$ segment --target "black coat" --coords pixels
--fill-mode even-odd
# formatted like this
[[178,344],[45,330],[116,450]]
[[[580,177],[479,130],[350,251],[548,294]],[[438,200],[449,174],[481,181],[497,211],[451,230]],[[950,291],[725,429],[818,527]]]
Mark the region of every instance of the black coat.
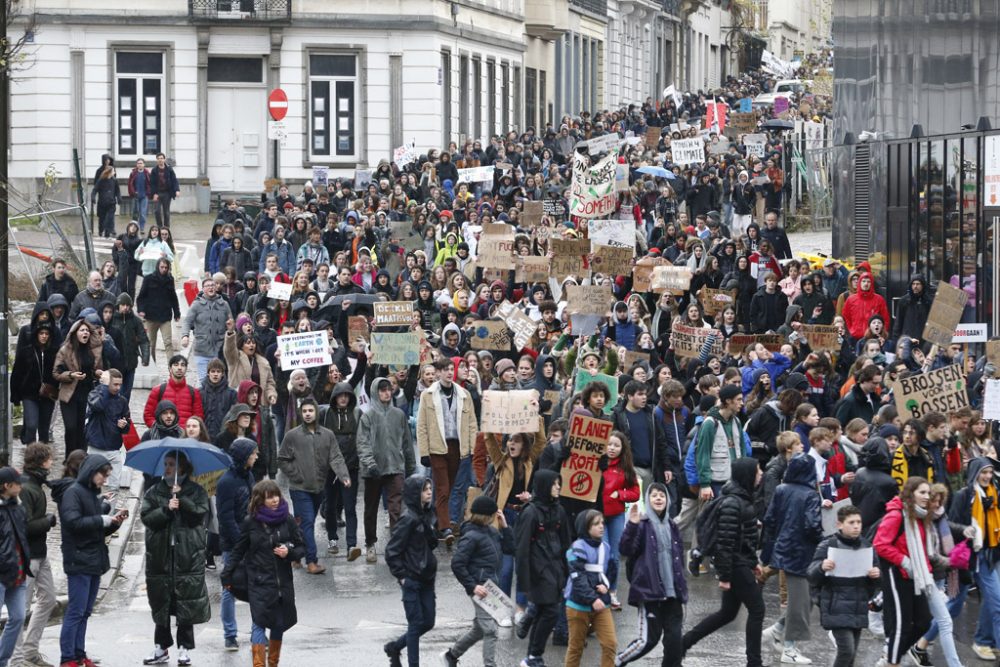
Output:
[[512,529],[506,527],[499,531],[490,526],[484,526],[466,521],[461,527],[461,537],[452,558],[451,568],[458,582],[465,588],[467,595],[472,595],[475,587],[489,580],[499,584],[499,575],[503,555],[514,555],[514,545]]
[[47,301],[50,296],[54,294],[61,294],[65,297],[68,304],[72,303],[79,291],[78,286],[72,277],[67,272],[61,280],[56,280],[53,274],[47,275],[39,291],[38,302]]
[[53,377],[52,373],[55,359],[58,349],[50,343],[47,347],[42,347],[32,344],[17,348],[10,378],[10,401],[17,406],[24,399],[39,400],[39,389],[43,383],[56,387],[58,383]]
[[6,588],[12,587],[18,579],[19,572],[22,565],[27,575],[31,575],[30,566],[30,553],[27,535],[26,518],[26,513],[16,497],[0,501],[0,585]]
[[47,555],[47,536],[53,525],[47,510],[47,499],[43,486],[46,481],[47,471],[26,469],[21,478],[22,488],[19,498],[26,514],[28,547],[31,559],[44,559]]
[[430,483],[429,479],[420,475],[412,475],[405,480],[403,493],[404,511],[397,522],[385,551],[385,559],[393,576],[398,580],[409,579],[424,583],[433,583],[436,576],[437,561],[434,551],[438,542],[434,524],[434,516],[432,507],[422,505],[421,494],[426,483]]
[[785,322],[788,306],[788,299],[781,291],[776,289],[775,293],[770,294],[766,291],[766,287],[761,286],[752,298],[749,311],[751,332],[756,334],[771,331],[777,331]]
[[233,464],[219,480],[216,491],[216,504],[221,551],[232,551],[240,536],[240,526],[246,518],[250,499],[255,480],[252,472],[246,468],[246,462],[256,447],[252,440],[244,439],[228,448],[230,455],[233,459]]
[[[821,626],[825,629],[863,629],[868,627],[868,603],[876,588],[877,579],[836,577],[836,568],[829,577],[821,568],[821,564],[827,557],[830,548],[854,550],[871,547],[871,543],[864,538],[850,539],[843,537],[839,532],[822,540],[816,549],[808,570],[808,576],[814,595],[818,590],[818,602]],[[873,555],[873,567],[877,565],[877,556]]]
[[88,455],[81,465],[76,482],[69,484],[57,499],[61,529],[61,547],[63,558],[63,569],[67,575],[76,574],[94,576],[101,576],[110,569],[109,553],[104,539],[118,528],[112,524],[105,527],[100,489],[93,486],[92,479],[98,470],[110,462],[102,455]]
[[[905,296],[899,301],[897,313],[893,323],[892,338],[897,339],[904,335],[914,339],[921,339],[933,299],[928,293],[926,281],[924,281],[924,289],[920,295],[914,295],[911,287]],[[923,280],[921,276],[915,276],[911,279],[911,283],[916,280]]]
[[[260,627],[289,629],[297,623],[294,585],[291,564],[305,557],[304,537],[294,518],[290,516],[282,524],[268,525],[248,516],[241,525],[239,539],[231,552],[229,562],[222,574],[223,581],[228,580],[237,563],[245,560],[248,577],[250,610],[253,622]],[[288,549],[288,556],[282,559],[273,554],[273,548],[283,543]]]
[[883,438],[871,438],[863,447],[861,456],[863,467],[858,470],[854,481],[850,486],[850,502],[860,509],[863,527],[866,531],[877,523],[886,513],[886,504],[898,494],[898,488],[896,482],[891,475],[891,460],[887,444]]
[[718,510],[717,543],[713,563],[720,581],[731,581],[733,571],[739,567],[753,568],[758,564],[757,553],[759,539],[758,514],[754,501],[754,485],[758,463],[752,458],[742,458],[734,462],[732,477],[723,487],[721,495],[725,500]]
[[181,316],[173,276],[169,273],[162,275],[157,270],[143,279],[136,301],[136,312],[141,313],[145,320],[156,322],[168,322]]
[[569,518],[560,503],[551,498],[551,489],[557,477],[557,473],[547,470],[539,470],[534,473],[533,499],[518,518],[515,551],[515,566],[517,570],[518,590],[527,594],[529,600],[537,604],[552,604],[561,603],[563,599],[562,593],[568,576],[565,554],[572,542]]

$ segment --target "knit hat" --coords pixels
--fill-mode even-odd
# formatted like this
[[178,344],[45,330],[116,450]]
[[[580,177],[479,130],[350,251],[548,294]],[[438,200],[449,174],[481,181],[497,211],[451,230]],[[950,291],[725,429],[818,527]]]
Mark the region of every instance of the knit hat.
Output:
[[486,495],[479,495],[473,501],[470,510],[472,514],[491,516],[497,512],[498,508],[496,501]]
[[899,428],[894,424],[889,423],[881,426],[878,432],[878,437],[885,439],[892,437],[901,438],[901,434]]
[[506,370],[515,370],[515,365],[513,361],[507,358],[503,358],[495,363],[494,370],[495,368],[495,375],[498,377],[502,376]]
[[726,384],[721,389],[719,393],[719,402],[722,403],[742,395],[740,387],[732,384]]
[[4,484],[13,483],[20,483],[20,473],[14,468],[9,466],[0,468],[0,489]]
[[802,391],[808,391],[810,387],[808,380],[803,373],[792,373],[787,376],[784,386],[787,389],[794,389]]

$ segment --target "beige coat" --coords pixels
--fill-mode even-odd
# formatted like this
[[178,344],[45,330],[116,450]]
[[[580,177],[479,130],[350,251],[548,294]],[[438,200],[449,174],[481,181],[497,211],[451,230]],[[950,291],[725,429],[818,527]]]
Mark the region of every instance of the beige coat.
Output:
[[[251,373],[251,364],[248,356],[238,349],[236,345],[236,332],[230,331],[225,334],[223,349],[224,356],[228,369],[228,383],[230,388],[238,389],[240,382],[244,380],[252,380]],[[264,394],[263,401],[267,403],[277,398],[276,384],[269,364],[265,357],[257,353],[256,358],[260,380],[259,384],[263,389]]]
[[[53,367],[53,378],[59,382],[58,398],[63,403],[69,402],[78,384],[78,380],[74,379],[70,374],[80,370],[79,364],[70,342],[75,336],[83,321],[79,320],[71,328],[66,339],[57,352]],[[91,351],[95,359],[95,369],[103,369],[102,359],[103,351],[103,338],[92,333],[89,343]]]
[[[439,381],[434,383],[420,396],[420,405],[417,417],[416,432],[418,446],[421,457],[432,455],[444,455],[448,453],[445,437],[444,415],[445,407]],[[461,457],[469,456],[475,441],[478,425],[470,393],[456,383],[452,385],[455,393],[458,431]]]

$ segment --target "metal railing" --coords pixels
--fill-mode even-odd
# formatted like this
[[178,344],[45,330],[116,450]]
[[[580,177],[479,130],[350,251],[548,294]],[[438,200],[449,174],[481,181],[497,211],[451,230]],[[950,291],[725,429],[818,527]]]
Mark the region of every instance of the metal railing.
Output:
[[188,0],[188,8],[189,18],[196,20],[229,21],[237,22],[242,21],[291,21],[292,0]]
[[569,0],[570,4],[571,4],[601,16],[607,16],[607,0]]

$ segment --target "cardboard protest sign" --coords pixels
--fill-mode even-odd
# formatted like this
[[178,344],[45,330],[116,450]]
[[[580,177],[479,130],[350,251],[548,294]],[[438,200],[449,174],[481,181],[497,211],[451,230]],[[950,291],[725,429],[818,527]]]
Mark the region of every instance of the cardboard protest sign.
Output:
[[267,294],[267,297],[272,299],[288,301],[290,300],[293,287],[291,283],[283,283],[275,280],[270,282]]
[[383,302],[374,304],[374,327],[382,327],[409,326],[413,324],[414,308],[414,303],[410,301],[400,301],[396,302]]
[[348,343],[356,340],[360,337],[370,342],[370,333],[367,319],[363,316],[350,316],[348,319]]
[[611,307],[614,301],[611,285],[567,285],[566,290],[567,299],[566,312],[573,313],[604,315]]
[[767,136],[764,134],[746,134],[743,139],[743,143],[746,148],[747,155],[763,158],[766,150]]
[[784,337],[779,334],[735,334],[729,338],[730,350],[734,352],[743,350],[748,345],[761,343],[768,351],[775,352],[779,352],[781,347],[786,341]]
[[331,364],[330,345],[325,331],[316,331],[278,336],[277,341],[282,370],[303,369]]
[[966,292],[943,281],[939,281],[936,293],[922,335],[923,339],[940,346],[946,346],[951,345],[953,334],[961,319],[963,311],[969,298]]
[[485,320],[478,323],[474,328],[471,343],[472,349],[481,350],[510,350],[513,339],[512,334],[504,322],[493,320]]
[[553,410],[559,403],[561,395],[560,390],[545,390],[542,398],[550,403],[548,410],[543,413],[550,416],[553,414]]
[[670,345],[676,356],[690,359],[697,358],[701,355],[702,349],[711,337],[712,342],[709,354],[721,357],[723,353],[723,337],[717,330],[687,326],[675,321],[672,325],[670,339]]
[[649,149],[655,149],[657,146],[660,140],[662,129],[661,127],[647,126],[645,134],[645,140],[644,142]]
[[538,407],[538,392],[534,390],[494,391],[487,390],[482,393],[482,418],[481,431],[488,433],[504,434],[527,433],[536,433],[538,429],[539,412]]
[[638,352],[627,350],[623,354],[619,353],[619,355],[623,372],[627,372],[637,361],[644,361],[649,363],[650,359],[650,354],[648,353]]
[[479,239],[477,264],[483,267],[502,269],[509,269],[513,264],[514,248],[515,240],[499,235],[488,235],[484,233]]
[[737,290],[726,290],[704,287],[700,290],[699,297],[705,315],[714,317],[724,311],[726,307],[735,304],[737,294]]
[[594,245],[591,266],[592,271],[606,274],[619,275],[626,275],[631,272],[634,255],[634,248],[608,245]]
[[499,223],[488,223],[482,226],[482,236],[488,236],[505,238],[509,239],[513,239],[515,234],[514,226],[501,222]]
[[325,166],[313,166],[312,171],[312,185],[317,189],[321,187],[326,188],[328,185],[328,175],[329,167]]
[[415,332],[399,333],[383,333],[375,331],[371,335],[371,345],[374,356],[372,362],[381,365],[408,366],[419,364],[421,360],[421,347],[422,335]]
[[567,276],[581,274],[584,270],[583,257],[590,253],[590,241],[586,239],[570,239],[566,240],[554,238],[550,240],[550,245],[553,252],[552,265],[552,275],[561,281]]
[[523,227],[529,227],[538,226],[541,222],[541,218],[544,213],[543,201],[523,201],[523,209],[520,218]]
[[699,137],[691,139],[676,139],[671,142],[671,147],[673,162],[680,165],[699,164],[705,161],[704,141]]
[[575,151],[573,157],[573,172],[570,190],[570,214],[583,218],[600,218],[610,214],[616,209],[618,196],[614,188],[618,151],[616,149],[609,152],[607,156],[591,166],[589,157]]
[[831,325],[801,325],[797,333],[804,335],[810,347],[815,351],[823,351],[838,352],[841,346],[838,341],[839,337],[837,329]]
[[779,96],[774,98],[773,109],[775,114],[780,114],[788,111],[789,107],[789,101],[787,97]]
[[550,262],[548,257],[540,256],[517,256],[515,259],[515,282],[521,283],[523,282],[530,283],[547,282],[550,272]]
[[505,301],[498,305],[495,312],[496,316],[502,319],[514,335],[515,346],[519,349],[526,347],[530,342],[536,331],[536,323],[521,310],[508,301]]
[[749,111],[730,114],[729,122],[726,133],[729,136],[733,137],[754,132],[757,128],[757,115]]
[[599,459],[605,454],[613,423],[577,414],[571,416],[569,432],[566,436],[565,445],[571,453],[569,458],[564,461],[561,470],[561,496],[591,502],[596,499],[600,484],[602,473],[598,466]]
[[949,414],[969,405],[965,379],[959,364],[952,364],[939,369],[903,378],[891,385],[897,409],[904,421],[910,418],[920,418],[933,411]]
[[210,472],[192,476],[191,479],[204,488],[209,497],[213,497],[216,495],[218,482],[225,473],[225,470],[218,470]]
[[605,403],[604,409],[604,413],[610,414],[618,401],[618,378],[613,376],[601,373],[592,374],[586,370],[581,370],[577,373],[574,388],[574,393],[581,392],[590,382],[599,382],[607,387],[610,393],[611,399]]
[[632,270],[633,284],[633,291],[638,292],[647,292],[651,291],[651,280],[654,269],[659,266],[670,266],[670,262],[663,258],[655,258],[646,256],[638,260]]
[[650,287],[648,291],[662,293],[667,291],[676,292],[683,292],[689,289],[692,276],[692,270],[685,266],[675,266],[667,264],[655,267],[650,278]]
[[634,248],[636,243],[636,224],[634,218],[624,219],[592,220],[587,223],[588,236],[593,246],[600,245],[607,245]]

